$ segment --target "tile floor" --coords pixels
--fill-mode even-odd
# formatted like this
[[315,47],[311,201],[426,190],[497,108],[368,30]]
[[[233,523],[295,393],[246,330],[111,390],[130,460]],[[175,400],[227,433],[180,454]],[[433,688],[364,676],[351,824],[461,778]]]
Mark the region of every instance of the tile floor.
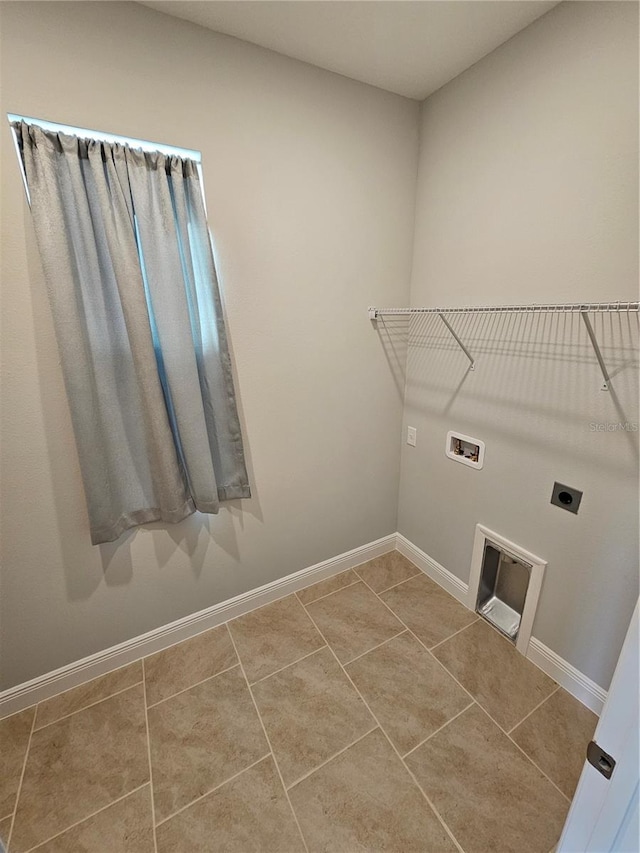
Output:
[[395,551],[0,721],[0,836],[11,853],[227,853],[294,853],[374,851],[432,853],[550,853],[558,839],[597,718],[488,627]]

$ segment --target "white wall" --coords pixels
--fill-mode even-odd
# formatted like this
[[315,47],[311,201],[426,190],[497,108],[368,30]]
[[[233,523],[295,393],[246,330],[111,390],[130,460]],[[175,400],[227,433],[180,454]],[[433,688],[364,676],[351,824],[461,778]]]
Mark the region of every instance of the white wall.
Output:
[[7,123],[2,126],[2,512],[0,688],[5,688],[396,530],[401,394],[364,312],[370,303],[401,303],[408,300],[418,144],[418,104],[130,3],[0,3],[2,19],[2,110],[202,150],[207,200],[228,316],[254,499],[223,509],[218,517],[195,516],[174,527],[150,526],[109,546],[91,547],[76,454],[39,259]]
[[[606,360],[617,371],[611,394],[599,390],[602,379],[579,316],[457,317],[452,322],[478,360],[475,372],[466,372],[467,361],[436,317],[414,323],[409,350],[405,422],[418,428],[418,447],[403,447],[398,530],[465,582],[468,578],[475,523],[482,523],[549,561],[533,635],[606,689],[638,594],[638,433],[592,431],[591,423],[638,422],[637,316],[600,316],[596,322]],[[422,110],[420,162],[411,299],[413,306],[638,299],[638,6],[634,3],[569,2],[560,5],[426,100]],[[486,441],[485,468],[478,472],[444,457],[445,435],[452,428]],[[554,479],[585,491],[577,517],[549,504]]]

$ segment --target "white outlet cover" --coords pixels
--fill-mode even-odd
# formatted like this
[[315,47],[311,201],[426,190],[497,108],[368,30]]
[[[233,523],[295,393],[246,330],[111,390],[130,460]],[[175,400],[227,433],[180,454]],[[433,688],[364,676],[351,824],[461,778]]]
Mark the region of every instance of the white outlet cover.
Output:
[[407,438],[406,440],[408,445],[415,447],[417,440],[417,429],[408,425],[407,430]]

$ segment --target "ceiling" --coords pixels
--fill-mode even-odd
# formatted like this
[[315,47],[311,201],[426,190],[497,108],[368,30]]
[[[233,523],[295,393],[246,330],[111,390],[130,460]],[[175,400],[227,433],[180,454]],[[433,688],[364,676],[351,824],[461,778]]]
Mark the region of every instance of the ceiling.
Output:
[[144,5],[220,32],[225,33],[320,67],[401,95],[421,100],[472,65],[557,4],[556,0],[381,0],[226,0],[144,0]]

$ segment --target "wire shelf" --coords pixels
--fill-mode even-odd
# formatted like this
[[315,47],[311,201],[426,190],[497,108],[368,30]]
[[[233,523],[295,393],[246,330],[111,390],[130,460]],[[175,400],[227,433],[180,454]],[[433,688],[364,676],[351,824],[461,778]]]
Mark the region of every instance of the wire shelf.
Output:
[[614,301],[610,302],[595,302],[548,304],[528,304],[475,306],[400,308],[368,308],[369,320],[375,321],[386,316],[407,316],[437,314],[445,326],[469,361],[469,370],[475,370],[475,360],[444,314],[500,314],[504,313],[545,314],[579,314],[583,321],[603,377],[602,390],[606,391],[610,389],[611,378],[608,371],[590,319],[589,314],[636,312],[640,311],[640,301]]
[[612,302],[593,302],[577,303],[498,305],[419,308],[368,308],[370,319],[376,319],[380,316],[387,315],[442,314],[477,313],[575,313],[636,312],[640,311],[640,301],[616,301]]

